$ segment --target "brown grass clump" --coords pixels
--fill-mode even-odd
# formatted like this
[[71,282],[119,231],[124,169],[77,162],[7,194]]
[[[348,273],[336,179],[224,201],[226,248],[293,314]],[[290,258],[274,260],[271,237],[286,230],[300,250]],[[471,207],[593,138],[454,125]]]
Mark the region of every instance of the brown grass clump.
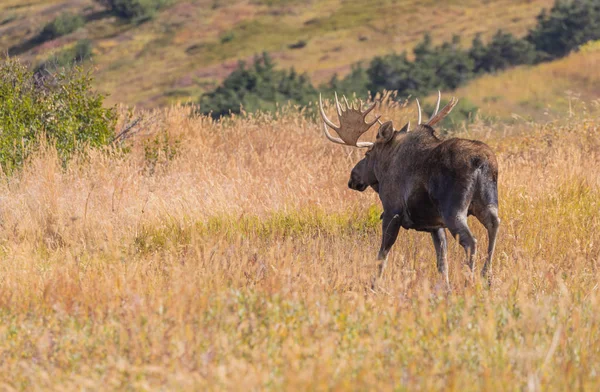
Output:
[[[600,382],[600,296],[598,292],[600,245],[600,121],[589,113],[562,123],[492,126],[476,123],[462,135],[488,142],[500,157],[501,226],[492,289],[484,289],[479,281],[466,285],[462,251],[455,241],[450,242],[450,277],[454,292],[446,297],[435,266],[433,247],[427,235],[403,231],[393,249],[380,293],[368,291],[379,243],[379,203],[374,192],[356,193],[346,188],[349,170],[362,152],[327,143],[316,123],[295,110],[215,121],[190,115],[188,109],[172,108],[150,114],[155,118],[131,144],[129,152],[90,152],[63,169],[51,147],[39,152],[18,176],[2,179],[0,189],[0,384],[5,390],[72,389],[198,390],[203,389],[389,389],[416,390],[597,389]],[[401,106],[383,109],[386,118],[404,120],[410,114]],[[486,242],[482,226],[472,223],[481,244]]]

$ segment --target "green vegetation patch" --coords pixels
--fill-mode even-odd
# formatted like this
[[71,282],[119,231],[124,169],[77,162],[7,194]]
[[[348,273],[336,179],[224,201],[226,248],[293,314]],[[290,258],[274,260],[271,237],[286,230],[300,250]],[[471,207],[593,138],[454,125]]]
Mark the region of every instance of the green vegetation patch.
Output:
[[61,68],[69,68],[78,64],[80,64],[92,58],[93,54],[93,46],[91,41],[87,39],[77,41],[74,45],[51,55],[47,60],[40,64],[37,68],[38,71],[42,71],[53,72]]
[[116,109],[103,107],[104,97],[92,90],[90,75],[78,67],[63,70],[53,73],[35,73],[15,59],[8,59],[0,62],[0,135],[0,166],[4,173],[10,173],[21,167],[31,152],[35,151],[43,140],[56,146],[59,156],[64,164],[76,152],[83,151],[85,146],[98,147],[106,145],[112,141],[116,119]]
[[45,25],[37,38],[41,41],[48,41],[71,33],[82,27],[85,23],[84,17],[78,14],[74,14],[69,12],[66,12],[61,14],[52,21]]
[[160,9],[166,6],[170,3],[170,0],[94,0],[98,3],[102,5],[119,17],[126,20],[139,23],[153,18]]
[[365,211],[350,211],[331,214],[319,209],[304,209],[287,212],[276,212],[264,217],[253,215],[234,216],[230,215],[213,216],[204,221],[185,223],[168,220],[160,224],[143,226],[134,240],[134,247],[137,252],[147,253],[161,250],[190,245],[193,238],[221,236],[230,239],[239,237],[265,240],[292,237],[301,238],[319,236],[347,235],[372,232],[380,225],[381,207],[374,205]]
[[564,57],[581,45],[589,41],[600,39],[600,3],[596,0],[575,0],[569,1],[557,0],[550,11],[543,10],[539,16],[537,25],[529,33],[526,39],[533,44],[540,53],[543,60],[549,60]]
[[200,99],[200,111],[204,114],[209,114],[215,118],[234,113],[238,113],[243,109],[250,112],[261,110],[275,110],[277,103],[284,103],[290,101],[297,104],[306,105],[316,96],[316,92],[307,75],[296,73],[294,69],[287,71],[275,70],[275,64],[265,52],[261,57],[255,58],[253,65],[247,68],[245,62],[240,62],[238,68],[226,78],[222,85],[213,91],[205,94]]

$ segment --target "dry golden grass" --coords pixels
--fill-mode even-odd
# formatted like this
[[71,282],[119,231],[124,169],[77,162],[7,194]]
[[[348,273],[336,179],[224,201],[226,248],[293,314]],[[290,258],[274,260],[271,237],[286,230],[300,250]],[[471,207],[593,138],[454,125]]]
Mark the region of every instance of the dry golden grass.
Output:
[[[173,108],[154,113],[157,119],[134,141],[129,154],[91,152],[62,170],[51,147],[39,153],[18,176],[0,181],[0,384],[4,390],[132,389],[137,390],[261,389],[538,390],[596,390],[600,382],[600,295],[598,291],[600,248],[600,123],[595,115],[575,116],[564,123],[497,126],[473,125],[462,135],[486,141],[498,152],[500,164],[501,226],[492,289],[484,289],[479,281],[466,285],[462,251],[454,240],[450,242],[450,272],[453,294],[446,296],[435,266],[433,247],[427,234],[402,231],[378,293],[368,290],[379,242],[379,202],[373,192],[355,193],[346,188],[348,173],[362,153],[326,142],[316,124],[291,109],[274,116],[239,117],[221,122],[189,116],[185,109]],[[145,153],[143,138],[151,140],[162,131],[181,143],[174,159]],[[383,109],[386,118],[403,119],[408,113],[399,107]],[[487,243],[480,224],[472,222],[481,245]]]

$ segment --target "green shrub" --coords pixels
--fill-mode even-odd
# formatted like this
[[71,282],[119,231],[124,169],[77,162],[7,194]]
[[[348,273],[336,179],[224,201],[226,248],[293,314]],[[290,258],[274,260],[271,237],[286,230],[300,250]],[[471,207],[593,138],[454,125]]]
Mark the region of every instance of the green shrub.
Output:
[[474,62],[474,72],[477,74],[485,72],[496,72],[517,65],[530,64],[535,61],[536,57],[535,47],[526,40],[517,38],[511,34],[498,30],[488,45],[484,47],[479,34],[474,39],[469,54]]
[[255,58],[253,66],[247,67],[243,61],[239,63],[238,68],[231,73],[216,89],[201,96],[200,101],[200,111],[204,114],[210,114],[215,118],[232,113],[239,113],[242,105],[247,112],[262,110],[274,110],[277,104],[290,101],[297,104],[306,105],[317,96],[317,92],[306,75],[298,73],[293,69],[287,71],[275,69],[275,64],[265,52],[262,56]]
[[37,71],[44,70],[44,71],[53,72],[60,68],[69,68],[90,59],[93,55],[93,50],[92,43],[89,39],[84,39],[79,41],[72,47],[61,51],[52,55],[48,59],[38,66]]
[[424,95],[438,89],[454,89],[463,84],[471,78],[473,65],[472,61],[466,52],[460,49],[460,38],[456,35],[451,42],[447,42],[437,47],[432,46],[430,37],[427,33],[422,40],[413,50],[415,61],[410,61],[406,53],[375,57],[366,72],[369,78],[368,88],[373,94],[385,90],[397,90],[400,98],[409,95]]
[[413,76],[419,81],[418,93],[426,94],[433,90],[442,89],[454,89],[462,85],[472,78],[473,63],[467,52],[461,49],[461,39],[459,35],[454,35],[452,41],[444,43],[436,47],[432,46],[429,34],[426,34],[422,42],[415,47],[413,51],[415,56]]
[[420,81],[416,79],[415,70],[415,64],[408,59],[406,51],[400,54],[393,54],[375,57],[371,62],[366,72],[368,76],[369,82],[367,86],[368,90],[374,93],[384,90],[397,91],[401,94],[410,94],[421,88]]
[[78,62],[82,62],[90,59],[93,55],[93,48],[92,41],[88,39],[83,39],[78,41],[72,50],[72,55],[73,53],[72,59]]
[[581,45],[592,40],[600,39],[600,2],[596,0],[557,0],[549,12],[543,10],[537,18],[537,25],[528,33],[527,40],[533,44],[542,55],[539,60],[548,60],[563,57]]
[[305,40],[300,40],[296,42],[288,45],[288,48],[293,49],[301,49],[305,47],[309,43]]
[[85,24],[85,19],[80,15],[67,12],[61,14],[52,21],[45,25],[38,37],[40,41],[48,41],[74,32]]
[[116,112],[114,108],[103,108],[104,97],[91,89],[91,76],[78,67],[53,74],[34,73],[17,60],[9,58],[0,62],[0,146],[0,166],[5,173],[10,173],[22,166],[28,155],[36,149],[42,139],[56,146],[59,156],[65,164],[74,152],[82,151],[85,146],[98,147],[109,144],[113,140]]
[[369,82],[369,77],[364,67],[360,63],[352,66],[351,71],[347,76],[341,79],[335,73],[328,83],[321,86],[319,86],[319,91],[324,94],[331,95],[335,92],[349,96],[355,95],[359,97],[366,97],[369,93],[367,86]]
[[116,15],[121,18],[138,23],[152,18],[155,16],[156,12],[168,4],[170,0],[94,0],[98,3],[100,3]]
[[220,37],[220,41],[222,44],[230,42],[235,38],[235,33],[232,31],[228,31],[230,32],[227,32]]

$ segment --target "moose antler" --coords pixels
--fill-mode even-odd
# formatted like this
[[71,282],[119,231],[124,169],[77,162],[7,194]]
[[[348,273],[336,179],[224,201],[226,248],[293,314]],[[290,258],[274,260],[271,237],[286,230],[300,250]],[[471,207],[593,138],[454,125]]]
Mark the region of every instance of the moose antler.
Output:
[[436,111],[429,120],[427,124],[427,125],[432,126],[433,126],[445,118],[453,109],[457,104],[458,103],[458,99],[454,97],[452,97],[447,105],[445,105],[443,109],[438,113],[439,105],[439,98],[436,110]]
[[[426,125],[433,126],[445,118],[452,110],[456,105],[459,101],[454,97],[452,97],[447,105],[438,113],[441,99],[441,93],[438,89],[438,97],[435,110]],[[418,99],[415,99],[418,107],[418,124],[421,124],[422,115],[421,112],[421,108]]]
[[[371,122],[367,123],[365,120],[366,116],[374,109],[376,104],[374,103],[362,112],[362,101],[359,108],[357,104],[356,107],[351,106],[345,96],[343,96],[346,106],[346,110],[343,110],[340,104],[336,92],[335,97],[336,107],[340,123],[337,127],[332,121],[327,118],[324,111],[321,94],[319,98],[319,107],[321,116],[324,122],[324,131],[326,138],[335,143],[362,148],[366,148],[370,147],[374,144],[370,142],[358,142],[359,137],[374,125],[378,121],[381,116],[379,115]],[[336,131],[340,138],[333,137],[329,132],[327,128],[328,126]]]

